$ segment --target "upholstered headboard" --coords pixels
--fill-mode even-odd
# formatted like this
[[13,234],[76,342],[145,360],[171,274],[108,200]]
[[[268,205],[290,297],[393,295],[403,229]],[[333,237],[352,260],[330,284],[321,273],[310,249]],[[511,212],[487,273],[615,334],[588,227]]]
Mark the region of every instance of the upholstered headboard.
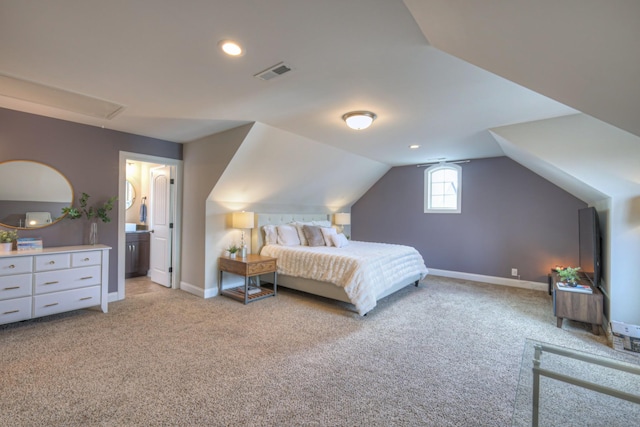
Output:
[[262,227],[265,225],[277,225],[289,223],[296,221],[306,222],[313,221],[318,221],[331,220],[331,215],[326,213],[304,214],[289,213],[285,214],[266,214],[256,213],[256,219],[257,223],[255,228],[252,231],[252,243],[251,245],[252,253],[259,254],[264,244],[264,233]]

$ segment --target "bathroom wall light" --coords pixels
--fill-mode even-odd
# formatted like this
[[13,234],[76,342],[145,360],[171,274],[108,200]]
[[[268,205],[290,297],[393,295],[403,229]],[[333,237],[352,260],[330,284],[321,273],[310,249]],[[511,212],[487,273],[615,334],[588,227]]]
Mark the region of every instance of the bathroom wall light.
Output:
[[350,112],[343,115],[342,118],[350,128],[357,130],[365,129],[369,127],[377,117],[377,115],[371,112],[367,111],[353,111],[355,112]]

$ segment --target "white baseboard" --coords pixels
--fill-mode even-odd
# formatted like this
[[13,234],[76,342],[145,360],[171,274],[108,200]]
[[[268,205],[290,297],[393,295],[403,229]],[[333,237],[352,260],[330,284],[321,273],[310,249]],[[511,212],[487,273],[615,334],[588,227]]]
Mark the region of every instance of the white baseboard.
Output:
[[443,270],[429,268],[429,274],[431,275],[447,277],[493,284],[541,291],[548,292],[548,283],[535,282],[512,279],[507,278],[490,276],[468,273]]
[[196,286],[189,283],[184,282],[180,282],[180,289],[187,292],[205,299],[217,296],[218,294],[218,290],[216,287],[205,289]]

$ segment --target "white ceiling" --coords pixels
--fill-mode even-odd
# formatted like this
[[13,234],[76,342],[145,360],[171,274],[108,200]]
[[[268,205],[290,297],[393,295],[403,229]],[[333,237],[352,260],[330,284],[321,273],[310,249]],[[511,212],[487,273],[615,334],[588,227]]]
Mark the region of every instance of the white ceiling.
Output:
[[[63,0],[36,2],[0,0],[0,73],[125,105],[125,109],[109,121],[1,96],[2,107],[178,142],[185,142],[255,121],[394,166],[427,162],[435,158],[459,159],[495,156],[505,154],[487,129],[506,125],[577,113],[572,109],[431,47],[416,21],[423,23],[429,8],[414,10],[415,19],[401,0],[339,0],[199,1],[115,0],[105,1]],[[361,109],[371,110],[379,116],[372,127],[364,131],[350,131],[339,118],[346,112]],[[227,58],[216,49],[219,39],[234,38],[245,46],[247,53],[239,58]],[[253,75],[281,61],[288,63],[294,71],[267,82],[256,79]],[[421,144],[419,150],[408,150],[409,144]]]

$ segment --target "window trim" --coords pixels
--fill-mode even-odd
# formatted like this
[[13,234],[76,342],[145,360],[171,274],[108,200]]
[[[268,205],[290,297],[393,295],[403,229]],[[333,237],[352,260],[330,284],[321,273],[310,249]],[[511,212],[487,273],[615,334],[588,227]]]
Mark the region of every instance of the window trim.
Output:
[[[425,169],[424,174],[424,213],[461,213],[462,174],[462,169],[460,165],[449,163],[439,163]],[[441,170],[455,170],[457,174],[456,208],[454,209],[431,208],[431,182],[433,173]]]

